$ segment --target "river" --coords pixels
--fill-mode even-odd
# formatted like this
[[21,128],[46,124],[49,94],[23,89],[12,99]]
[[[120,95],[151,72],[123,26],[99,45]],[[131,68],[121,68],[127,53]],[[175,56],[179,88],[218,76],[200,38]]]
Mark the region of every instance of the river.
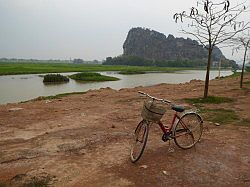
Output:
[[[68,83],[61,84],[43,85],[43,78],[37,74],[19,75],[14,75],[0,76],[0,104],[12,103],[24,101],[32,99],[41,96],[47,96],[54,95],[62,93],[75,92],[81,92],[86,91],[92,89],[96,89],[108,87],[115,89],[128,88],[139,86],[148,86],[161,83],[183,83],[188,82],[193,79],[205,80],[205,70],[187,70],[174,73],[152,73],[133,75],[121,75],[116,72],[102,72],[101,74],[105,75],[114,76],[121,79],[118,81],[97,82],[93,83],[82,83],[71,79]],[[218,71],[210,71],[210,79],[214,79],[218,75]],[[221,76],[227,76],[233,73],[230,71],[221,71]],[[74,73],[60,73],[64,75],[69,75]]]

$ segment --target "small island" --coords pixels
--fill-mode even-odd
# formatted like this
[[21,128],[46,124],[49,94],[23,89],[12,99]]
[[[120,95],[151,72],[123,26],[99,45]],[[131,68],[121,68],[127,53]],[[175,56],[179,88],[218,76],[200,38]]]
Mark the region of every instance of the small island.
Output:
[[94,82],[111,81],[115,81],[120,80],[119,78],[108,76],[102,75],[99,73],[85,72],[80,73],[74,74],[69,76],[70,78],[78,81],[90,82]]
[[48,74],[44,76],[43,83],[64,83],[69,82],[69,78],[60,74]]

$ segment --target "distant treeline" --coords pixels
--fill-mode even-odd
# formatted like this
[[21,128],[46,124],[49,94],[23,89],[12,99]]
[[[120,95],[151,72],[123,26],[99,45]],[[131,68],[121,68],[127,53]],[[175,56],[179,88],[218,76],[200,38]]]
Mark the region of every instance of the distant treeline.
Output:
[[[155,60],[145,59],[140,57],[134,56],[130,56],[120,55],[122,56],[112,57],[108,57],[107,56],[106,61],[103,62],[103,65],[120,65],[139,66],[148,66],[167,67],[205,67],[206,65],[206,60],[161,60]],[[222,62],[221,65],[223,67],[231,67],[236,68],[237,64],[233,61],[225,61],[227,62]],[[213,66],[218,66],[218,63],[214,63]]]
[[31,59],[24,59],[8,58],[0,58],[0,63],[69,63],[69,60],[51,59],[47,60]]
[[82,64],[101,64],[101,61],[96,60],[90,61],[84,61],[83,59],[77,58],[79,59],[68,60],[52,59],[47,60],[31,59],[24,59],[8,58],[0,58],[0,63],[65,63]]

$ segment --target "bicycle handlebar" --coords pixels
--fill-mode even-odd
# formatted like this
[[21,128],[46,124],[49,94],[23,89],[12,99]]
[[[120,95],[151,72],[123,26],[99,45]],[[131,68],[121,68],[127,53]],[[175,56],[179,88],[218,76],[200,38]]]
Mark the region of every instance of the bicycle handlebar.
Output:
[[146,96],[147,97],[151,98],[151,99],[159,101],[165,103],[170,104],[171,102],[171,101],[163,99],[160,99],[152,96],[148,94],[141,91],[138,91],[138,93],[139,93]]

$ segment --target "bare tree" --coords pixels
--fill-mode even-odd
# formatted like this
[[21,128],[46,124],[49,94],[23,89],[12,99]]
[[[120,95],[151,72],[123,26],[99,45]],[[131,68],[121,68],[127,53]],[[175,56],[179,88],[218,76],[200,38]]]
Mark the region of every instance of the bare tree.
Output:
[[197,7],[192,7],[189,13],[184,11],[181,13],[176,13],[173,17],[177,23],[178,21],[182,22],[185,20],[189,21],[188,28],[186,29],[181,28],[183,33],[191,35],[197,39],[208,51],[207,69],[205,81],[204,98],[208,97],[209,77],[210,69],[212,58],[211,60],[212,53],[214,46],[218,45],[230,39],[236,35],[240,32],[248,28],[248,23],[250,22],[245,23],[244,21],[238,21],[238,17],[243,13],[247,11],[244,3],[239,4],[232,6],[231,5],[229,0],[224,0],[220,2],[214,2],[211,0],[197,0]]
[[242,88],[243,80],[245,65],[246,58],[247,52],[250,47],[250,33],[248,30],[248,33],[243,33],[241,36],[232,38],[232,42],[233,46],[237,46],[233,48],[233,51],[237,51],[242,49],[243,47],[244,51],[243,64],[241,73],[240,84],[240,88]]

